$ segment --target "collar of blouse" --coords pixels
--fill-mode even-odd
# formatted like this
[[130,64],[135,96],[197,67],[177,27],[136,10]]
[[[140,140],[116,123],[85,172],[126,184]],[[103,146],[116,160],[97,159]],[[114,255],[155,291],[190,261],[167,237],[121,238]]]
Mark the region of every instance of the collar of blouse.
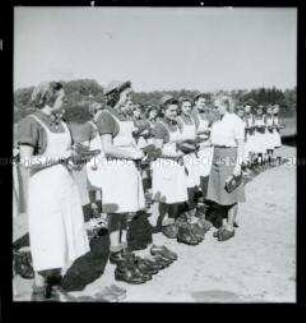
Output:
[[184,121],[191,122],[192,122],[192,118],[191,114],[186,114],[182,113],[181,116],[181,117]]
[[37,113],[42,120],[46,122],[46,123],[52,127],[57,126],[59,125],[62,120],[62,119],[61,115],[53,113],[48,114],[42,111],[38,111]]
[[165,117],[164,120],[165,123],[170,126],[176,126],[178,124],[177,120],[170,119]]

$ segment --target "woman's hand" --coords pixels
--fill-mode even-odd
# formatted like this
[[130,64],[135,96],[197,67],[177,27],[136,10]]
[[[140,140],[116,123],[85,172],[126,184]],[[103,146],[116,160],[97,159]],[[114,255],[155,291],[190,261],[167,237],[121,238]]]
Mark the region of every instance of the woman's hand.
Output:
[[239,177],[240,176],[242,172],[241,167],[240,165],[236,165],[236,166],[233,171],[233,176],[235,177]]
[[60,156],[60,159],[63,161],[67,161],[69,159],[73,158],[74,154],[74,152],[70,149],[66,151]]
[[131,159],[134,160],[140,160],[144,158],[144,154],[142,150],[135,150],[131,155]]

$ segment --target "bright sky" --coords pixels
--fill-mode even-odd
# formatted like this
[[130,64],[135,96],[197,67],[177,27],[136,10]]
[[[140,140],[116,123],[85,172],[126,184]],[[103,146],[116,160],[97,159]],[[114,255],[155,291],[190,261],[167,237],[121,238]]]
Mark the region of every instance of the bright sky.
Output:
[[292,8],[153,8],[42,7],[16,7],[15,12],[14,55],[14,88],[30,86],[46,80],[68,80],[80,78],[95,79],[103,85],[113,80],[131,80],[136,91],[187,89],[207,90],[245,88],[247,89],[264,86],[275,86],[281,88],[290,88],[296,85],[297,27],[297,10]]

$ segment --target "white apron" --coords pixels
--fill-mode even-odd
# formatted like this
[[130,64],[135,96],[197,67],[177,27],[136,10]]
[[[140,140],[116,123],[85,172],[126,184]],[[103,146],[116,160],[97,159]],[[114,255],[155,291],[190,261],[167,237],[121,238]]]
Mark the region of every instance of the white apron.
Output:
[[[200,144],[200,149],[198,153],[198,154],[200,161],[201,169],[201,173],[200,171],[201,176],[205,177],[209,176],[211,169],[213,157],[213,146],[209,147],[205,146],[205,143],[201,143],[203,144]],[[199,122],[198,131],[204,131],[208,129],[209,129],[209,124],[208,120],[202,119],[199,113]]]
[[[271,131],[267,129],[266,131],[266,135],[267,149],[272,150],[274,150],[275,146],[275,142],[274,129]],[[267,115],[266,122],[267,127],[272,126],[273,126],[273,115],[272,117],[268,117]]]
[[[256,149],[255,148],[256,143],[254,139],[255,137],[255,133],[253,132],[249,133],[248,131],[246,134],[245,147],[244,149],[246,158],[248,159],[250,156],[250,154],[254,153]],[[245,118],[245,123],[247,127],[250,127],[254,125],[254,120],[252,116]]]
[[[152,185],[153,197],[156,201],[165,203],[170,204],[184,202],[188,200],[187,187],[187,178],[184,166],[178,164],[175,160],[166,158],[159,158],[152,163]],[[164,145],[167,149],[175,151],[176,149],[176,144],[181,138],[181,133],[178,128],[175,132],[171,132],[167,125],[165,124],[169,132],[170,139],[168,143]]]
[[[191,188],[200,185],[201,167],[200,160],[195,153],[189,153],[191,154],[187,154],[183,157],[184,165],[188,172],[187,181],[187,187]],[[194,123],[192,125],[186,124],[181,118],[183,125],[183,130],[181,135],[181,139],[184,140],[195,140],[196,138],[196,127]]]
[[[267,149],[267,143],[266,130],[265,133],[261,133],[255,129],[254,138],[253,149],[254,147],[254,152],[258,154],[265,154]],[[264,119],[263,117],[260,119],[256,119],[256,116],[255,119],[255,126],[261,126],[265,125]]]
[[[273,144],[274,148],[280,148],[282,146],[281,137],[279,131],[277,129],[273,129]],[[278,116],[273,116],[273,125],[277,125],[278,127],[279,123],[279,119]]]
[[[135,165],[134,161],[117,159],[107,160],[103,152],[101,139],[98,135],[91,143],[91,149],[100,149],[102,153],[98,156],[94,158],[87,164],[88,178],[91,184],[96,187],[100,187],[102,190],[103,212],[107,213],[121,213],[136,212],[145,209],[145,202],[143,186],[140,174]],[[113,145],[121,149],[131,149],[131,147],[136,148],[135,140],[132,135],[134,128],[134,121],[121,121],[113,115],[112,115],[119,125],[119,132],[113,140]]]
[[[40,271],[58,268],[66,269],[74,260],[86,253],[90,250],[86,231],[84,225],[84,221],[78,189],[71,174],[65,166],[59,164],[37,171],[31,171],[29,183],[28,207],[29,225],[30,242],[34,271]],[[45,130],[47,134],[47,147],[42,156],[54,157],[62,155],[71,146],[71,140],[69,131],[66,125],[62,123],[65,129],[65,133],[53,133],[36,116],[32,115],[41,125]]]

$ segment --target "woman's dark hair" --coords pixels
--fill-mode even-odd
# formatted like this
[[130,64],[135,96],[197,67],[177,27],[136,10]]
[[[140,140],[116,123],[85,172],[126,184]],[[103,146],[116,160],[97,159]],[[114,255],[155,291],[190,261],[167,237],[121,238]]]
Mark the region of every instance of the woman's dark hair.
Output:
[[159,115],[160,111],[159,107],[155,106],[149,106],[145,111],[145,117],[148,118],[149,118],[150,113],[152,110],[156,110],[157,112],[157,116]]
[[163,117],[165,114],[165,110],[167,110],[170,105],[175,104],[178,106],[179,104],[178,100],[177,100],[173,98],[174,99],[171,99],[165,103],[160,106],[160,115]]
[[59,82],[44,82],[46,83],[41,83],[36,87],[34,88],[31,99],[35,108],[42,109],[45,105],[53,106],[54,103],[57,97],[57,92],[61,90],[63,88],[63,84]]
[[78,123],[79,124],[84,123],[90,120],[91,120],[92,117],[89,111],[89,102],[81,102],[76,105],[70,106],[65,109],[65,120],[68,122]]
[[130,88],[131,88],[131,83],[130,81],[126,81],[120,88],[117,88],[112,91],[106,95],[106,102],[108,106],[113,107],[117,104],[120,98],[120,95],[125,89]]

